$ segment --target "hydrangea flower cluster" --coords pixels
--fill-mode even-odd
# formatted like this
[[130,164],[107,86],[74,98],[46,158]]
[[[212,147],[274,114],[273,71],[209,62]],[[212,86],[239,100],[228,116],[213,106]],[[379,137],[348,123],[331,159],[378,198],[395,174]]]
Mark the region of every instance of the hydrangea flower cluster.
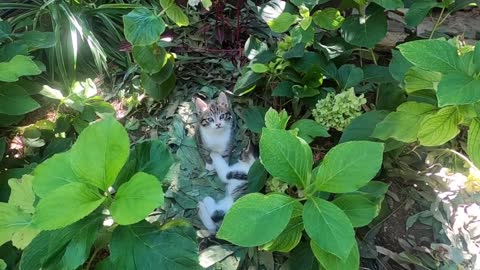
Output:
[[315,121],[323,125],[328,128],[333,128],[339,131],[341,131],[355,118],[362,114],[361,109],[363,104],[367,104],[363,94],[357,97],[354,92],[353,88],[348,89],[348,90],[338,94],[332,93],[328,93],[326,97],[318,101],[315,108],[312,111]]

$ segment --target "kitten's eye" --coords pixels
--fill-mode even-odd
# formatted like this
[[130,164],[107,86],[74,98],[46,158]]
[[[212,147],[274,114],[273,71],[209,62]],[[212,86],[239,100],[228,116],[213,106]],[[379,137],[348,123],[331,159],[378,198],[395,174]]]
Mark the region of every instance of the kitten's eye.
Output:
[[225,114],[221,114],[219,118],[221,119],[219,120],[223,120],[225,118]]
[[207,120],[210,122],[214,122],[214,119],[211,117],[210,116]]

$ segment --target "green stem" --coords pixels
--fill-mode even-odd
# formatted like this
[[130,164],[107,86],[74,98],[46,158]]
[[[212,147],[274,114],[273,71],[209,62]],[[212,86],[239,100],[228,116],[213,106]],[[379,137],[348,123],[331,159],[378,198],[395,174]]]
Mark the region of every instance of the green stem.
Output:
[[373,61],[375,65],[378,65],[374,52],[372,48],[369,49],[369,50],[371,54]]
[[435,23],[431,33],[429,37],[429,39],[432,39],[433,36],[439,26],[443,21],[442,22],[442,17],[445,10],[445,7],[443,7],[437,20]]
[[95,249],[91,257],[90,258],[86,267],[86,270],[89,270],[93,261],[97,254],[100,250],[101,249]]

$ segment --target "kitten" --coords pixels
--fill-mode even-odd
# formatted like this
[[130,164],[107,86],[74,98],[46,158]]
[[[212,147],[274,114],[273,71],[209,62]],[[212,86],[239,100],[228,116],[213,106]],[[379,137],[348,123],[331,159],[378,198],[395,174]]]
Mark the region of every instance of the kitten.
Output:
[[222,182],[226,183],[225,192],[225,197],[217,202],[213,198],[208,196],[198,203],[198,213],[201,220],[204,225],[210,233],[215,233],[224,217],[236,200],[243,195],[247,193],[248,184],[247,180],[248,176],[248,172],[250,168],[256,160],[253,153],[252,148],[249,144],[242,154],[240,160],[236,163],[230,166],[228,164],[222,156],[217,153],[213,152],[210,155],[215,169]]
[[233,130],[234,124],[234,119],[226,94],[221,92],[216,100],[213,101],[208,104],[200,98],[195,98],[195,103],[198,115],[198,121],[197,138],[199,145],[199,149],[202,156],[206,162],[206,168],[210,171],[214,169],[212,163],[209,153],[214,152],[219,153],[220,155],[228,160],[231,151],[233,138],[234,134]]

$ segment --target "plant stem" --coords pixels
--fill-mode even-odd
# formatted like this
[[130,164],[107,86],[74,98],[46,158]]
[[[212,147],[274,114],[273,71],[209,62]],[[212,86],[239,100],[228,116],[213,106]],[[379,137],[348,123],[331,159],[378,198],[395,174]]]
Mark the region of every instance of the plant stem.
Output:
[[371,54],[373,61],[375,65],[378,65],[374,52],[372,48],[369,49],[369,50]]
[[101,249],[95,249],[91,257],[90,258],[86,267],[86,270],[89,270],[93,261],[97,254],[100,250]]
[[433,36],[440,24],[443,22],[442,17],[443,14],[445,10],[445,7],[443,7],[437,20],[435,23],[431,33],[429,37],[429,39],[432,39]]

